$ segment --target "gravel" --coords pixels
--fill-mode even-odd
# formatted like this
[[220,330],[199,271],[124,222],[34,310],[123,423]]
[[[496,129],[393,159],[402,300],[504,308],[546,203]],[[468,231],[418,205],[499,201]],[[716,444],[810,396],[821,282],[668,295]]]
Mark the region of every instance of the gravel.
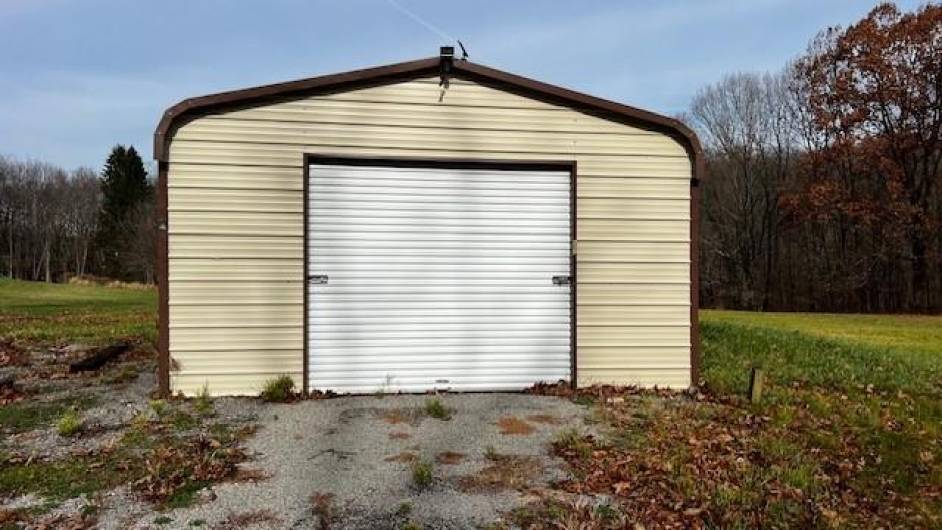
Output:
[[[425,529],[475,528],[500,520],[501,514],[523,503],[522,493],[514,490],[465,492],[460,486],[460,479],[493,464],[485,455],[490,450],[502,455],[527,455],[540,459],[544,473],[530,485],[536,489],[565,474],[560,460],[548,456],[547,446],[557,431],[571,427],[584,432],[590,429],[585,420],[587,409],[562,398],[497,393],[489,394],[452,394],[437,397],[452,411],[450,420],[439,420],[420,413],[430,395],[346,397],[273,406],[249,399],[216,399],[216,407],[221,416],[252,418],[259,424],[258,432],[245,443],[254,458],[243,467],[269,474],[270,478],[255,482],[230,482],[219,484],[203,494],[204,501],[196,506],[160,513],[143,511],[123,494],[106,497],[99,521],[102,528],[153,528],[159,520],[162,528],[222,528],[241,517],[259,522],[255,528],[322,528],[321,516],[327,512],[331,529],[372,529],[399,528],[412,521]],[[424,461],[433,462],[433,482],[423,489],[413,482],[410,462],[386,460],[404,452],[414,454]],[[502,434],[496,422],[511,416],[528,422],[535,429],[529,434]],[[455,464],[434,463],[436,455],[445,451],[466,455]]]
[[17,451],[36,459],[42,460],[59,459],[94,452],[117,441],[132,418],[142,411],[148,410],[148,395],[156,384],[154,373],[144,372],[126,385],[82,389],[66,388],[46,393],[40,401],[50,401],[67,397],[76,397],[81,395],[96,396],[100,398],[95,406],[80,412],[83,423],[83,430],[78,434],[69,438],[59,435],[54,424],[46,427],[9,436],[9,445]]

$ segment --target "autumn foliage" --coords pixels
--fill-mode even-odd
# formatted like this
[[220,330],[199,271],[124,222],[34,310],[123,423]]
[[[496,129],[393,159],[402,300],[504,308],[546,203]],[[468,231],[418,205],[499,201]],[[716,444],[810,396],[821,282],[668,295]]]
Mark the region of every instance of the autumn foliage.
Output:
[[700,93],[691,109],[691,120],[707,142],[711,180],[705,188],[703,299],[707,304],[758,309],[900,312],[942,311],[942,98],[942,6],[929,4],[912,13],[903,13],[890,3],[874,8],[864,19],[845,29],[833,28],[819,34],[804,54],[777,76],[734,75]]

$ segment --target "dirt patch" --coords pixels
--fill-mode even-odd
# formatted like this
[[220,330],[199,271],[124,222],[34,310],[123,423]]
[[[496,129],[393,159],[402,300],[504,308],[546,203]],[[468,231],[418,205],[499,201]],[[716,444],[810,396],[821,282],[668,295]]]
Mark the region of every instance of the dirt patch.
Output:
[[318,528],[321,530],[328,530],[335,517],[333,505],[334,497],[332,493],[316,492],[310,496],[309,500],[311,504],[313,513],[318,519]]
[[390,439],[403,440],[411,438],[411,434],[405,432],[397,431],[398,432],[393,432],[388,435]]
[[230,481],[239,483],[244,482],[258,482],[267,480],[271,478],[272,474],[262,469],[254,468],[237,468]]
[[459,479],[459,488],[467,492],[484,492],[523,488],[531,485],[542,473],[543,467],[539,458],[531,456],[513,455],[489,455],[491,463],[476,473]]
[[514,416],[507,416],[499,419],[497,425],[501,433],[505,435],[529,435],[536,431],[534,427],[528,423]]
[[418,457],[415,453],[404,451],[394,455],[389,456],[383,459],[388,462],[411,463],[418,461]]
[[558,417],[546,414],[534,414],[536,415],[531,415],[526,418],[530,422],[543,424],[548,425],[559,425],[562,423],[562,419]]
[[405,424],[418,425],[421,421],[424,415],[422,411],[418,409],[399,408],[393,409],[385,409],[378,411],[379,418],[384,422],[391,425]]
[[437,454],[435,458],[436,463],[444,465],[456,465],[463,461],[466,456],[465,454],[456,452],[449,451],[445,451]]
[[0,509],[0,527],[5,528],[9,527],[12,528],[17,528],[16,523],[25,523],[29,520],[24,510],[20,509]]

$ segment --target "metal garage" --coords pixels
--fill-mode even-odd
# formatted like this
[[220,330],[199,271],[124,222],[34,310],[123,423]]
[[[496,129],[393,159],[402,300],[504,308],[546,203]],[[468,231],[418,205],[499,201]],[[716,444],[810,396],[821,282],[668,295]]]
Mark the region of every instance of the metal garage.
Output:
[[696,138],[686,127],[671,119],[453,58],[446,51],[440,57],[189,99],[167,110],[155,134],[155,156],[159,165],[160,391],[193,393],[206,386],[212,394],[255,394],[267,378],[288,373],[305,389],[358,393],[441,390],[519,390],[539,381],[567,380],[579,385],[606,383],[685,387],[697,381],[696,257],[697,201],[701,168]]

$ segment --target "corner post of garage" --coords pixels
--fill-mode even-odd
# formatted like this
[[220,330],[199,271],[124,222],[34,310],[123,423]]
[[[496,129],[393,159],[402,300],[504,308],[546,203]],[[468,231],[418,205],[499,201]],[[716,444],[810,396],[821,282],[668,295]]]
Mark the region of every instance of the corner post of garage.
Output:
[[170,369],[169,346],[169,314],[168,241],[168,174],[169,166],[168,162],[158,159],[158,174],[157,197],[155,221],[156,227],[156,261],[155,268],[158,293],[158,319],[157,324],[158,330],[157,351],[158,365],[157,370],[158,392],[161,397],[169,397],[170,393],[169,373]]

